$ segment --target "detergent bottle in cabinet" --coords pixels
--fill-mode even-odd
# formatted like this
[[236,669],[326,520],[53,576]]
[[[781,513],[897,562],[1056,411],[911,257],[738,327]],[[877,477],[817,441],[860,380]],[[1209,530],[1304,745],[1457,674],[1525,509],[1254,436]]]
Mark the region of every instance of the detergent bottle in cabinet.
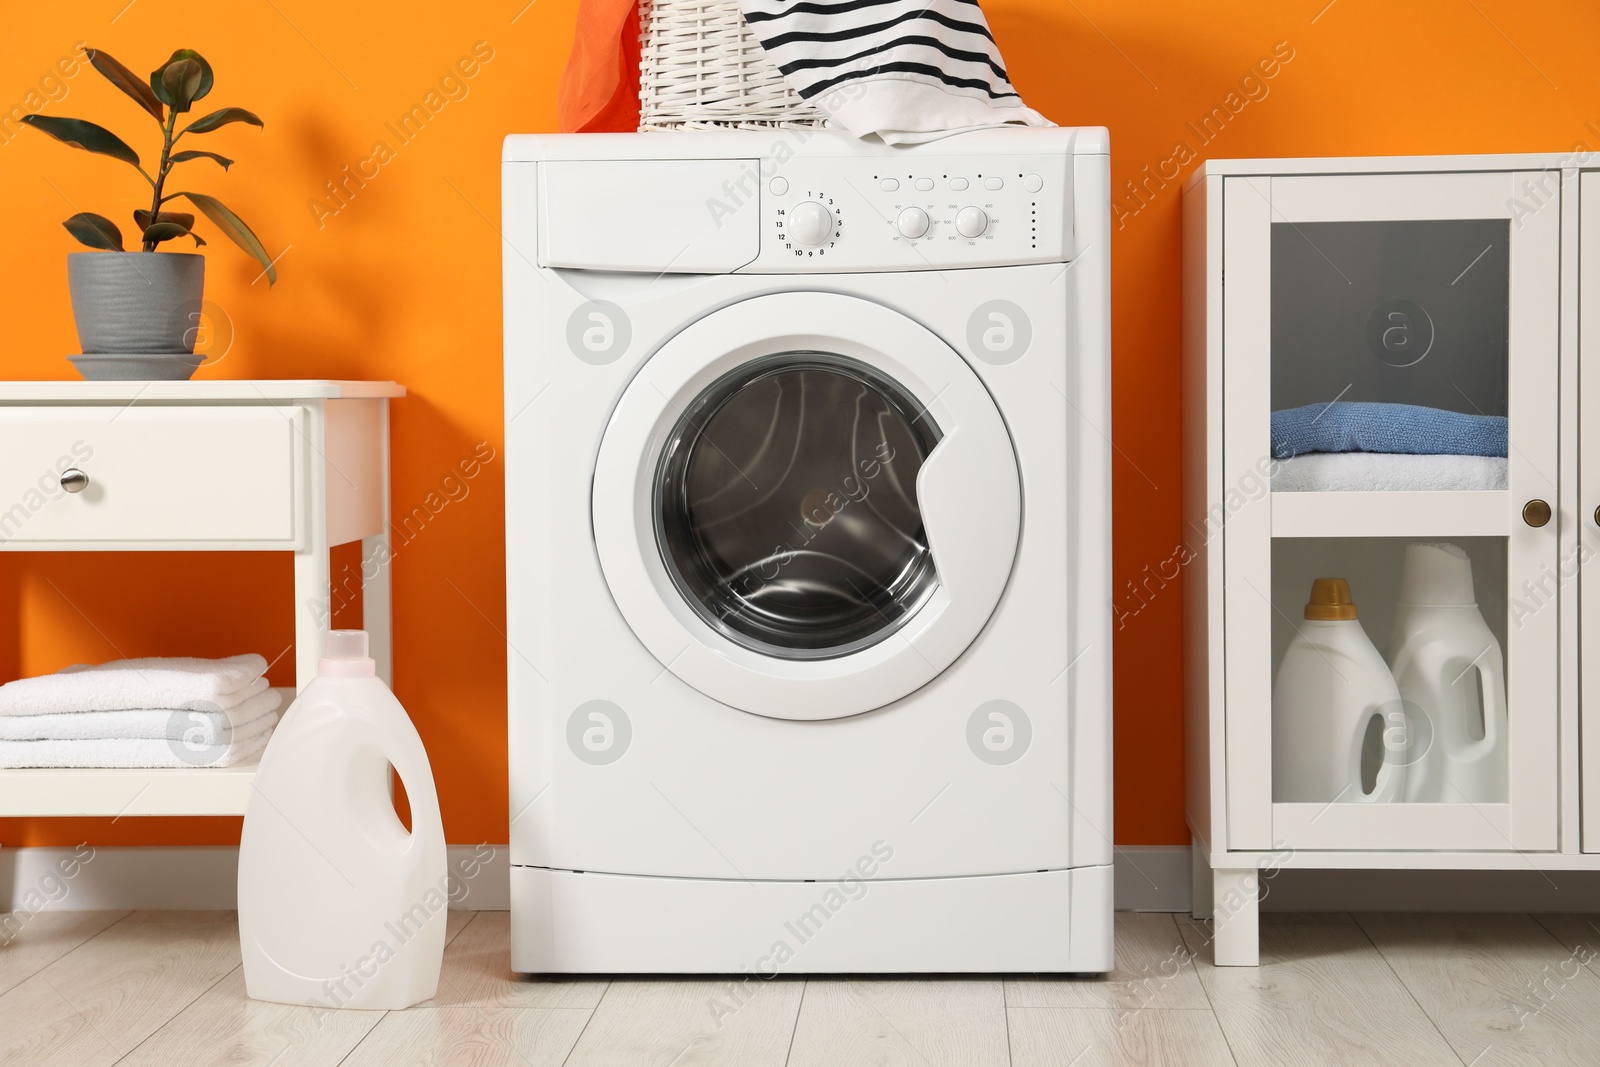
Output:
[[1415,802],[1505,803],[1508,799],[1508,714],[1504,660],[1501,646],[1477,607],[1470,559],[1464,550],[1453,544],[1413,543],[1407,549],[1389,661],[1409,715],[1416,720],[1411,730],[1417,744],[1406,786],[1406,799]]
[[[317,674],[288,709],[265,750],[247,806],[239,854],[238,914],[246,989],[251,998],[325,1008],[401,1009],[432,998],[438,985],[444,943],[448,894],[445,843],[438,801],[426,751],[405,710],[375,672],[364,631],[330,631]],[[403,785],[412,811],[409,832],[394,811],[389,775],[391,764]]]
[[[1362,628],[1347,580],[1340,578],[1316,578],[1300,625],[1279,666],[1272,696],[1273,802],[1394,802],[1404,799],[1406,765],[1400,695],[1388,666]],[[1363,776],[1363,759],[1374,772],[1369,790]],[[1382,738],[1376,747],[1368,742],[1373,735]]]

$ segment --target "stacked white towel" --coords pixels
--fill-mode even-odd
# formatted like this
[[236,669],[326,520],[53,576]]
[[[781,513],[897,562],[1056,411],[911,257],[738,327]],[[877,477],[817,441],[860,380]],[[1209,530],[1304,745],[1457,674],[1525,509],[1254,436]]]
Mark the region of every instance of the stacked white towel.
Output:
[[0,686],[0,768],[71,767],[227,767],[260,753],[277,722],[281,698],[263,676],[268,665],[262,656],[249,654],[221,659],[151,658],[122,660],[96,665],[73,665],[56,674],[19,680]]
[[1463,455],[1420,455],[1367,452],[1311,453],[1277,461],[1271,484],[1273,492],[1504,490],[1508,484],[1508,460],[1503,457]]

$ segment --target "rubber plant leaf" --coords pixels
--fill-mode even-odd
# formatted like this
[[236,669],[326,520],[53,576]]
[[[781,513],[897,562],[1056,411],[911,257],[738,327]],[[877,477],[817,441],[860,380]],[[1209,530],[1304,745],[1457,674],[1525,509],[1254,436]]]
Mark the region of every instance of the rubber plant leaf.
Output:
[[96,124],[83,120],[31,114],[22,117],[21,121],[61,142],[93,153],[105,155],[121,160],[137,167],[139,163],[139,157],[135,151],[112,132]]
[[[187,229],[192,229],[195,219],[194,214],[185,212],[168,211],[162,210],[157,213],[154,221],[163,222],[173,222]],[[141,232],[151,225],[152,219],[149,211],[141,209],[134,209],[133,216]]]
[[158,221],[143,230],[143,241],[148,244],[156,244],[179,237],[188,236],[193,238],[197,247],[207,243],[198,235],[193,233],[190,228],[171,221]]
[[85,54],[95,69],[114,85],[138,103],[159,122],[165,122],[163,106],[147,84],[124,65],[107,53],[96,49],[88,49]]
[[173,110],[180,113],[189,111],[201,80],[201,68],[195,61],[187,59],[182,59],[170,64],[161,72],[160,84],[166,91],[166,98]]
[[236,244],[255,258],[263,267],[270,284],[274,284],[278,276],[271,258],[260,241],[243,220],[218,200],[205,194],[183,191],[172,195],[186,197],[213,223]]
[[174,163],[188,161],[201,158],[207,158],[213,160],[226,170],[233,164],[233,160],[213,152],[198,150],[186,150],[172,154],[170,161]]
[[196,63],[200,69],[200,80],[193,93],[189,98],[189,102],[203,98],[210,92],[214,80],[211,66],[199,53],[191,49],[177,49],[164,64],[151,73],[149,81],[150,88],[161,102],[172,106],[173,102],[162,82],[164,72],[174,64],[187,60]]
[[91,248],[113,251],[123,251],[123,239],[119,228],[109,219],[95,213],[83,212],[74,215],[63,222],[63,226],[81,243]]
[[235,107],[228,107],[205,115],[189,124],[182,132],[187,133],[207,133],[232,122],[243,122],[264,128],[264,123],[259,117],[247,110]]

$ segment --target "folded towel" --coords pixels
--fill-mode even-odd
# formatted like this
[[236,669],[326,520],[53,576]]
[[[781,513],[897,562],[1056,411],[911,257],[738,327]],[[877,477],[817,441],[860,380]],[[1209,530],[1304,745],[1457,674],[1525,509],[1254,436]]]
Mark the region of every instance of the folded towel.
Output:
[[132,738],[51,740],[0,740],[0,768],[218,768],[229,767],[255,756],[265,747],[278,720],[277,712],[271,712],[233,733],[226,744],[193,744],[178,740]]
[[1505,490],[1508,486],[1508,460],[1500,457],[1449,455],[1415,455],[1363,452],[1310,454],[1278,461],[1272,476],[1271,490],[1277,492],[1452,490]]
[[213,745],[232,736],[232,732],[247,728],[264,716],[276,713],[282,702],[281,693],[268,688],[228,709],[214,710],[172,709],[143,709],[54,713],[27,715],[0,715],[0,740],[88,740],[123,738],[169,740],[189,740],[196,744]]
[[15,680],[0,687],[0,715],[19,715],[148,709],[190,709],[210,711],[230,709],[269,687],[264,675],[268,665],[261,655],[249,654],[217,659],[158,657],[114,661],[97,665],[73,665],[56,674]]
[[1507,419],[1502,416],[1471,415],[1415,405],[1361,402],[1336,402],[1276,411],[1271,414],[1271,441],[1273,457],[1281,459],[1312,453],[1372,452],[1414,454],[1441,454],[1507,457]]
[[962,131],[1006,125],[1053,126],[1051,122],[1025,105],[1011,83],[985,18],[976,0],[857,0],[798,3],[787,0],[740,0],[748,25],[791,86],[803,98],[817,104],[832,122],[858,137],[876,135],[888,144],[914,144]]

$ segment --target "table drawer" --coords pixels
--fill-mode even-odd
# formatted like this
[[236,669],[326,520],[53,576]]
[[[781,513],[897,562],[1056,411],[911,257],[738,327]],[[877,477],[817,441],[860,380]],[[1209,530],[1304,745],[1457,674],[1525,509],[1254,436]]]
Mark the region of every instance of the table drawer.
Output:
[[[143,544],[176,543],[199,546],[214,542],[292,543],[296,540],[295,489],[304,414],[298,406],[116,406],[0,408],[0,546],[23,548],[55,544],[136,548]],[[73,468],[87,475],[87,485],[74,494],[64,491],[61,474]]]

